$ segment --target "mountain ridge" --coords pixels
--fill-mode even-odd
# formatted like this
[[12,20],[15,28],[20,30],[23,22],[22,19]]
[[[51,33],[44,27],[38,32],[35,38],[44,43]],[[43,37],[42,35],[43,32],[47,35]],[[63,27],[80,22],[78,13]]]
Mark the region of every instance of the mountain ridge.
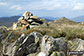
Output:
[[[12,25],[13,22],[17,22],[18,20],[18,18],[22,17],[20,16],[12,16],[8,17],[0,17],[0,25],[3,25],[8,27]],[[46,19],[46,22],[52,21],[60,19],[60,17],[53,17],[49,16],[46,16],[42,17],[38,17],[41,18]],[[84,20],[83,16],[79,16],[74,18],[70,18],[68,19],[76,22],[83,22]],[[6,26],[6,24],[7,24],[7,25]]]
[[83,22],[84,20],[84,15],[80,16],[79,16],[72,18],[70,19],[77,22]]

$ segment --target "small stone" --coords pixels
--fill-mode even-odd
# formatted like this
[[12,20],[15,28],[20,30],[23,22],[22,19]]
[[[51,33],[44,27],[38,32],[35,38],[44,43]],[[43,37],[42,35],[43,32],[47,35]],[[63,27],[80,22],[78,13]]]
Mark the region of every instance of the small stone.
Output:
[[30,29],[34,28],[39,27],[38,25],[30,25]]
[[45,22],[47,20],[43,19],[40,19],[40,21]]
[[38,19],[38,16],[32,16],[29,18]]
[[17,25],[18,27],[17,23],[13,23],[13,30],[17,30]]
[[17,20],[19,21],[24,19],[25,18],[21,17]]
[[30,19],[26,21],[31,22],[34,20]]
[[30,12],[27,11],[23,14],[24,18],[25,19],[27,20],[31,17],[29,16],[33,16],[34,15]]
[[41,25],[39,23],[33,22],[32,21],[31,25]]
[[45,56],[47,55],[43,52],[41,52],[36,56]]
[[27,24],[28,22],[25,20],[21,20],[22,25],[23,24]]

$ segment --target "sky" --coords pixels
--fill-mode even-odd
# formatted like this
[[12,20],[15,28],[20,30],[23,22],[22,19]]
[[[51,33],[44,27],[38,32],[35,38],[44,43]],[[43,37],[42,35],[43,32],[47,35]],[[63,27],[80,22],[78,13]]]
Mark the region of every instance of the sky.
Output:
[[8,16],[21,15],[26,11],[30,11],[31,12],[35,15],[39,16],[40,17],[46,16],[57,17],[66,17],[71,18],[84,15],[84,0],[0,0],[0,17]]

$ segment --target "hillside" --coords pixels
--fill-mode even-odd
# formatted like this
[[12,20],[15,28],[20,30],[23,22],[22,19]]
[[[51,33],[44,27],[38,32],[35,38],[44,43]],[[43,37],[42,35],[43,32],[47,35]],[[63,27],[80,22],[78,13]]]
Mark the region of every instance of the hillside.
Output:
[[0,23],[7,22],[16,22],[20,16],[13,16],[9,17],[0,17]]
[[65,17],[62,17],[62,18],[55,20],[54,23],[61,24],[77,24],[77,22],[71,20]]
[[17,21],[20,16],[13,16],[9,17],[0,17],[0,25],[3,25],[8,27],[12,26],[13,22],[17,22]]
[[[68,19],[64,17],[61,18],[54,21],[48,22],[45,21],[45,19],[39,18],[39,17],[32,14],[31,12],[27,11],[15,22],[13,22],[13,26],[10,27],[0,26],[0,56],[75,56],[71,53],[69,52],[72,51],[78,51],[78,56],[79,54],[80,56],[79,51],[83,51],[84,51],[84,25],[78,23]],[[81,56],[82,55],[84,54],[81,52]]]

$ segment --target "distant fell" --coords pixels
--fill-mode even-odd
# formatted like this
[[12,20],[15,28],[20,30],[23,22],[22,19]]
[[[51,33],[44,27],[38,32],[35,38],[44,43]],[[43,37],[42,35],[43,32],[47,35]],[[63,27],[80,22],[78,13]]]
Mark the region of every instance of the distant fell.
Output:
[[76,17],[70,19],[77,22],[83,22],[84,20],[84,14],[83,16],[80,16]]
[[65,17],[61,17],[63,18],[57,19],[53,22],[57,23],[66,24],[66,23],[69,24],[77,24],[77,22],[71,20]]
[[16,22],[17,20],[20,16],[12,16],[10,17],[0,17],[0,23],[7,22]]
[[14,22],[18,22],[17,21],[20,16],[12,16],[10,17],[0,17],[0,25],[3,25],[8,27],[12,26],[13,21]]

